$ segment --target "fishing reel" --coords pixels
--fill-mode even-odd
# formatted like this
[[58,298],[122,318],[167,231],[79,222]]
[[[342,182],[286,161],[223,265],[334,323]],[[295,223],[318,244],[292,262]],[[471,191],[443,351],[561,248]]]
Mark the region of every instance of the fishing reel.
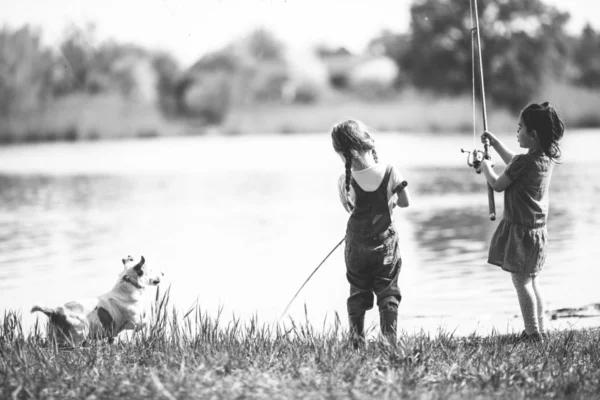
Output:
[[464,148],[460,148],[462,153],[467,153],[467,165],[475,169],[476,173],[481,174],[481,164],[484,159],[492,159],[484,151],[476,149],[470,150],[465,150]]

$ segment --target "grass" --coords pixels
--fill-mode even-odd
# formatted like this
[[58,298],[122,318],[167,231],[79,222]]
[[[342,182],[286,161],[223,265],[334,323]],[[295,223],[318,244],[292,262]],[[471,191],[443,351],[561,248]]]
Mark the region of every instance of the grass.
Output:
[[181,317],[175,310],[169,311],[167,291],[153,308],[151,326],[126,340],[118,340],[113,345],[100,341],[74,350],[61,350],[43,335],[38,323],[27,333],[23,332],[19,315],[13,312],[6,313],[0,327],[0,398],[79,399],[156,399],[315,398],[424,398],[428,399],[497,398],[595,398],[600,392],[600,336],[597,330],[551,332],[549,340],[542,344],[512,344],[509,336],[500,335],[457,337],[441,330],[435,337],[424,333],[412,335],[400,334],[396,347],[379,340],[370,341],[364,349],[352,350],[338,321],[322,332],[317,332],[306,322],[299,324],[293,321],[275,326],[260,325],[255,317],[246,323],[236,319],[224,326],[195,307]]

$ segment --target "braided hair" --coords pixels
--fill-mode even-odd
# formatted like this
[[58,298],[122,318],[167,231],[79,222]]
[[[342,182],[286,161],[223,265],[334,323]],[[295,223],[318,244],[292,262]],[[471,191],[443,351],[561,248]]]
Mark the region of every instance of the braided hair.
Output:
[[563,136],[564,132],[564,124],[556,111],[548,102],[538,104],[530,104],[521,112],[521,116],[528,132],[535,130],[537,132],[541,148],[545,155],[549,157],[554,162],[558,162],[561,156],[561,150],[558,143]]
[[378,159],[375,149],[374,141],[368,132],[365,125],[359,121],[353,120],[347,120],[334,126],[331,133],[333,146],[335,151],[344,156],[345,162],[345,184],[347,197],[349,198],[351,178],[351,170],[352,160],[364,154],[370,150],[376,163]]

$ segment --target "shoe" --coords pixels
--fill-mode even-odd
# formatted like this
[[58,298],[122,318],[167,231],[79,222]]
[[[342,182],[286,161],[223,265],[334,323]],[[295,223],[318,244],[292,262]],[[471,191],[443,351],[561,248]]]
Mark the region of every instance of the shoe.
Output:
[[395,343],[397,336],[397,320],[398,314],[397,310],[380,310],[380,326],[381,334],[388,339],[389,343]]
[[363,313],[362,315],[355,315],[349,316],[349,331],[353,349],[357,350],[358,349],[364,346],[365,342],[364,331],[364,319],[365,317]]

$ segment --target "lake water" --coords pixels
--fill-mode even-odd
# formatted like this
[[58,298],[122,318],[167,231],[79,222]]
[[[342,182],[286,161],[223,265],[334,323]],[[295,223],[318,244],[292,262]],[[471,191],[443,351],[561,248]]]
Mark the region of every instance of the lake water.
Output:
[[[159,138],[151,140],[23,145],[0,148],[0,312],[21,309],[26,326],[34,320],[28,311],[34,303],[50,305],[109,291],[122,267],[120,259],[127,255],[143,254],[147,261],[162,268],[171,287],[171,302],[184,312],[195,303],[214,316],[221,307],[223,323],[235,316],[247,320],[256,314],[265,324],[278,321],[288,302],[315,267],[343,236],[347,217],[337,198],[336,182],[344,167],[332,149],[328,133],[284,136]],[[376,136],[380,160],[396,164],[410,185],[412,206],[395,212],[403,260],[400,283],[404,298],[400,307],[399,327],[410,332],[422,329],[433,332],[440,327],[460,334],[517,331],[522,329],[517,300],[509,274],[486,263],[488,242],[498,222],[489,222],[484,178],[467,167],[460,147],[473,147],[472,136],[382,133]],[[564,161],[556,167],[551,187],[550,240],[548,257],[541,279],[548,308],[578,307],[599,302],[600,210],[600,162],[594,150],[600,147],[600,131],[567,131],[563,142]],[[345,326],[347,289],[342,249],[338,249],[313,277],[290,308],[288,317],[304,321],[306,305],[309,320],[317,329],[332,323],[336,311]],[[600,325],[600,317],[552,321],[556,328]],[[517,145],[515,132],[499,136],[516,151]],[[497,214],[502,214],[503,194],[496,194]],[[377,309],[368,313],[368,323],[377,324]],[[496,155],[497,171],[505,167]]]

